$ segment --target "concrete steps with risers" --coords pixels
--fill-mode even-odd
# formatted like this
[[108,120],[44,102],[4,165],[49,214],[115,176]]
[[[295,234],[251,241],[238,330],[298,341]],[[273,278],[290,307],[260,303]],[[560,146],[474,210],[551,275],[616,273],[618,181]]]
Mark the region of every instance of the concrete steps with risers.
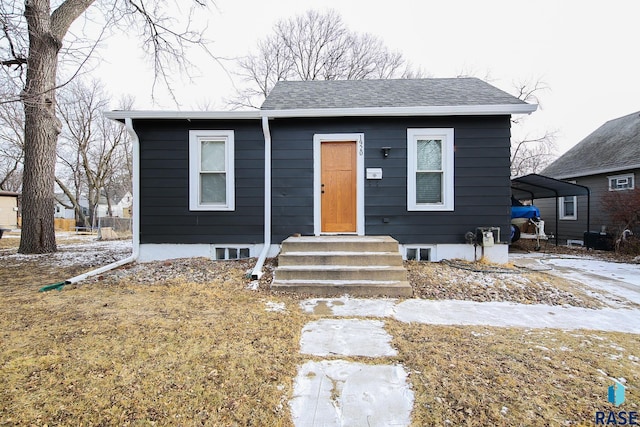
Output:
[[345,294],[356,296],[375,296],[408,297],[412,296],[412,288],[408,282],[406,269],[404,268],[397,241],[388,236],[303,236],[301,237],[290,237],[283,241],[272,285],[273,290],[325,296]]

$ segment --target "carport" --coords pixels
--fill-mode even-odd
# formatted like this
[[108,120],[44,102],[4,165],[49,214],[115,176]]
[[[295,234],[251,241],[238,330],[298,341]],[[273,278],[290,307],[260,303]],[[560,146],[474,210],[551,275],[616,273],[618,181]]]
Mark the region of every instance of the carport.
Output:
[[[555,244],[558,245],[559,225],[559,197],[582,196],[587,195],[587,231],[590,231],[590,190],[588,187],[563,181],[537,174],[530,174],[523,176],[511,179],[511,186],[512,196],[519,200],[532,200],[546,198],[555,198],[555,207],[556,211],[555,220]],[[590,247],[586,241],[587,249]]]

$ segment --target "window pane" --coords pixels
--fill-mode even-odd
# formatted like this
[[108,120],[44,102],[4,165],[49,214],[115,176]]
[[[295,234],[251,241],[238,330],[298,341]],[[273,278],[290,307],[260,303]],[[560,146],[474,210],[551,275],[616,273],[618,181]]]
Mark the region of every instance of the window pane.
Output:
[[564,203],[564,216],[574,216],[574,207],[573,198],[565,198]]
[[442,173],[434,173],[430,172],[428,173],[418,172],[416,175],[416,203],[442,203]]
[[201,171],[212,171],[218,172],[225,171],[225,141],[205,141],[207,140],[201,142]]
[[200,175],[201,197],[200,203],[207,204],[226,204],[226,174],[222,173],[208,173]]
[[417,170],[442,170],[442,140],[417,140]]

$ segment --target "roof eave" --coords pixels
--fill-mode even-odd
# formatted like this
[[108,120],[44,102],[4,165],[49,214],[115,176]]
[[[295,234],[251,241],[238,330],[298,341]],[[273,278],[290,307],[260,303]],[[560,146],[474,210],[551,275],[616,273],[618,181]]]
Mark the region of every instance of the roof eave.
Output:
[[258,110],[248,111],[159,111],[147,110],[133,111],[117,110],[104,112],[105,117],[115,120],[122,120],[127,118],[136,119],[170,119],[203,120],[238,119],[260,119],[261,115]]
[[427,106],[403,107],[379,107],[345,108],[288,109],[284,109],[245,111],[155,111],[151,110],[129,111],[124,110],[108,111],[104,113],[105,117],[115,120],[134,119],[170,119],[207,120],[260,119],[261,117],[280,118],[371,116],[436,116],[459,115],[496,115],[529,114],[537,110],[537,104],[497,104],[494,105]]
[[562,180],[582,177],[605,174],[618,173],[629,170],[636,169],[640,169],[640,164],[633,164],[631,165],[625,165],[612,167],[581,171],[577,171],[573,173],[565,173],[553,176],[555,177],[553,178]]
[[497,104],[495,105],[468,105],[446,106],[423,106],[401,107],[374,107],[352,108],[328,108],[306,109],[265,109],[261,110],[261,115],[271,118],[318,117],[376,116],[438,116],[461,115],[496,115],[529,114],[537,110],[537,104]]

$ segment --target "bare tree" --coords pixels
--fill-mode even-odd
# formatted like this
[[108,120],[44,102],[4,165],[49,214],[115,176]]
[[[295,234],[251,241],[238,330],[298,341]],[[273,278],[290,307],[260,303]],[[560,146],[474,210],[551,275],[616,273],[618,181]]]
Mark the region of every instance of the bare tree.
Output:
[[0,104],[0,190],[19,191],[21,187],[24,153],[23,124],[24,122],[21,104],[17,103],[10,103],[6,104]]
[[[154,88],[157,81],[164,82],[170,89],[171,78],[167,64],[172,62],[183,68],[188,67],[185,52],[189,45],[206,46],[200,31],[193,31],[190,27],[191,19],[187,19],[185,30],[175,30],[177,20],[166,0],[155,1],[150,5],[142,0],[27,0],[23,2],[16,0],[5,0],[0,7],[2,30],[0,37],[0,63],[4,71],[23,84],[19,96],[4,102],[21,100],[24,110],[24,159],[22,212],[23,218],[22,236],[19,249],[19,253],[45,253],[56,251],[53,214],[56,142],[63,126],[56,115],[56,90],[67,82],[58,81],[58,62],[68,59],[80,64],[67,81],[80,72],[108,27],[119,25],[127,31],[137,31],[146,52],[152,57],[155,70]],[[69,41],[69,30],[72,24],[95,4],[95,10],[105,11],[106,24],[94,43],[87,46],[87,50],[78,52],[72,49],[76,40]],[[204,8],[211,0],[191,0],[190,14],[197,8]],[[65,40],[71,48],[63,48]],[[174,9],[180,7],[176,0]]]
[[[89,223],[95,225],[97,208],[102,195],[107,196],[107,204],[111,205],[113,193],[106,189],[131,190],[131,165],[127,163],[131,156],[126,151],[131,148],[127,145],[128,137],[123,127],[105,118],[101,112],[108,109],[109,101],[100,83],[96,81],[85,84],[78,79],[68,85],[60,92],[58,110],[64,126],[61,134],[58,158],[67,178],[68,185],[59,177],[56,181],[74,207],[78,219],[85,223],[85,219],[79,202],[84,190],[89,202]],[[124,108],[131,107],[125,104]]]
[[391,50],[385,46],[381,39],[371,34],[360,34],[349,30],[339,14],[333,10],[323,13],[311,10],[304,14],[279,21],[274,28],[274,33],[259,41],[255,51],[238,60],[239,74],[245,81],[246,87],[238,90],[234,99],[229,102],[234,106],[257,108],[272,89],[276,82],[283,80],[336,80],[404,77],[410,75],[415,77],[421,71],[413,71],[400,53]]
[[[525,132],[526,120],[524,116],[512,118],[512,125],[515,129],[513,133],[520,136],[512,137],[511,146],[511,177],[520,176],[532,173],[538,173],[548,165],[555,157],[554,153],[555,147],[556,131],[552,130],[545,130],[533,134]],[[527,80],[515,83],[513,95],[526,102],[532,102],[537,104],[542,108],[539,96],[540,93],[550,89],[541,79],[536,80]]]

